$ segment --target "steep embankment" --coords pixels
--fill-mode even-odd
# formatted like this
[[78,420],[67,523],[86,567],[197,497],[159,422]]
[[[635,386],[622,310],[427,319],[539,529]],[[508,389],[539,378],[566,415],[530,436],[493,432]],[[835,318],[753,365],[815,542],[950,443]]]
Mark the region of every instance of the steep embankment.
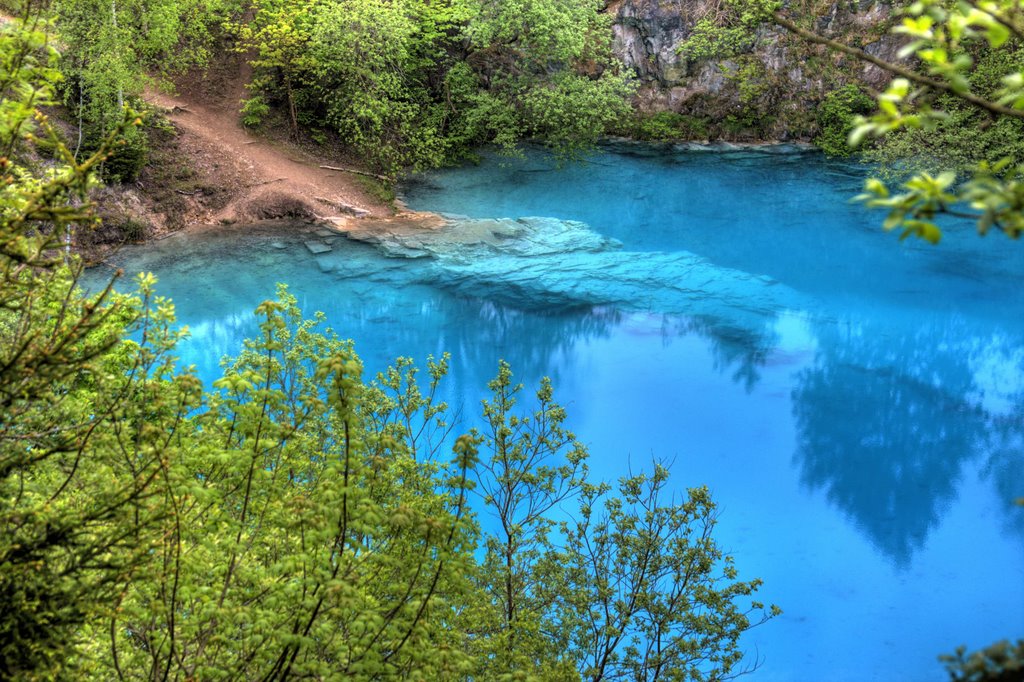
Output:
[[194,171],[229,193],[226,202],[222,207],[210,207],[196,217],[200,221],[230,223],[254,219],[283,217],[350,216],[390,213],[390,208],[371,198],[353,178],[353,174],[319,168],[327,163],[298,148],[250,134],[239,125],[237,109],[213,107],[194,97],[150,93],[148,98],[151,103],[163,109],[178,132],[180,149],[189,155]]
[[[134,185],[111,191],[97,203],[112,226],[132,221],[146,224],[145,236],[153,237],[197,224],[229,224],[254,220],[292,217],[344,224],[346,220],[368,216],[392,216],[394,207],[371,193],[356,161],[300,147],[287,139],[287,134],[256,135],[240,124],[239,109],[251,74],[243,58],[229,56],[206,71],[182,79],[173,94],[150,88],[144,98],[166,116],[174,131],[155,131],[151,161]],[[321,166],[352,168],[351,172],[331,170]],[[142,235],[126,234],[129,239]]]
[[230,222],[288,216],[356,216],[391,213],[390,207],[371,197],[355,178],[357,174],[326,169],[322,165],[347,165],[351,162],[318,157],[283,140],[257,136],[244,129],[240,123],[238,112],[248,74],[243,68],[232,81],[226,82],[220,94],[211,93],[212,79],[199,87],[183,88],[176,96],[151,91],[147,97],[149,102],[163,109],[177,130],[182,144],[191,155],[196,171],[230,190],[229,201],[206,217],[206,221]]

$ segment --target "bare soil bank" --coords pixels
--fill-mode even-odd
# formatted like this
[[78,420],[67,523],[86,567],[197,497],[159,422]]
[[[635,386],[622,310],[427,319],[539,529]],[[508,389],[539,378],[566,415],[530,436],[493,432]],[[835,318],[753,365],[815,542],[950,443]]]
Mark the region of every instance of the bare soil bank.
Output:
[[[356,220],[364,229],[371,222],[420,221],[416,215],[403,213],[373,190],[375,181],[367,179],[359,162],[335,150],[297,144],[283,128],[251,132],[241,125],[239,111],[251,73],[243,57],[230,54],[205,71],[182,78],[174,94],[153,90],[146,92],[146,101],[165,114],[172,128],[154,131],[150,160],[134,184],[103,188],[94,198],[103,223],[95,232],[80,236],[80,247],[87,260],[97,261],[124,242],[154,239],[194,226],[243,224],[261,220],[298,219],[324,223],[343,230]],[[352,169],[354,173],[327,169],[321,166]]]

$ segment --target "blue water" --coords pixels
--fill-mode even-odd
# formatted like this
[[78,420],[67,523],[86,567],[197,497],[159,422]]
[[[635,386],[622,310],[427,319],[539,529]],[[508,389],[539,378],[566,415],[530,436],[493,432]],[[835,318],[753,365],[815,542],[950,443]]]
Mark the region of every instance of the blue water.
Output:
[[[190,234],[123,251],[117,261],[128,271],[153,270],[193,335],[179,353],[207,379],[256,327],[252,308],[286,281],[306,311],[323,310],[337,331],[351,338],[373,372],[397,355],[453,354],[447,398],[473,421],[485,384],[504,357],[527,385],[549,375],[577,433],[590,447],[595,473],[611,479],[655,459],[671,460],[678,487],[707,483],[722,509],[717,539],[735,555],[742,577],[763,577],[762,597],[783,607],[785,615],[745,635],[744,646],[763,664],[752,680],[936,680],[944,676],[937,654],[1024,635],[1024,513],[1010,503],[1024,492],[1024,246],[995,235],[981,240],[966,226],[951,226],[939,247],[903,242],[876,229],[880,218],[848,203],[865,171],[794,149],[712,151],[621,145],[567,167],[536,150],[517,160],[485,156],[480,165],[419,176],[404,188],[410,207],[478,218],[534,216],[562,219],[491,223],[462,219],[442,234],[365,243],[329,235],[309,225],[267,225]],[[314,256],[309,243],[332,249]]]

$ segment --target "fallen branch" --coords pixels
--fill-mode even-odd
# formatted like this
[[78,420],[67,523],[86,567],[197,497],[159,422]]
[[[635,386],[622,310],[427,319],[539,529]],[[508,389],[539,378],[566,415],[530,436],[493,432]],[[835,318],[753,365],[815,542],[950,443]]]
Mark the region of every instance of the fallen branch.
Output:
[[371,177],[387,182],[391,182],[392,178],[385,176],[350,168],[338,167],[326,165],[320,165],[319,168],[334,171],[344,172]]

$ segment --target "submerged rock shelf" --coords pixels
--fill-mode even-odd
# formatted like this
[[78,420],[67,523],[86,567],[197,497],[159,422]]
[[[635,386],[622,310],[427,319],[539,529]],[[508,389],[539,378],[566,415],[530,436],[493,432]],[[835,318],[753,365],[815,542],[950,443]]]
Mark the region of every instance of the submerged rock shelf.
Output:
[[[414,223],[371,224],[344,233],[350,240],[371,244],[387,257],[430,260],[437,284],[510,305],[550,309],[569,307],[613,305],[624,310],[655,310],[661,313],[701,316],[721,315],[723,306],[747,313],[770,314],[780,309],[806,309],[810,302],[802,295],[767,276],[720,267],[690,252],[636,252],[624,250],[621,241],[601,235],[582,222],[542,217],[511,219],[478,219],[447,215],[445,223],[427,230]],[[347,267],[343,261],[338,260],[338,270]]]

